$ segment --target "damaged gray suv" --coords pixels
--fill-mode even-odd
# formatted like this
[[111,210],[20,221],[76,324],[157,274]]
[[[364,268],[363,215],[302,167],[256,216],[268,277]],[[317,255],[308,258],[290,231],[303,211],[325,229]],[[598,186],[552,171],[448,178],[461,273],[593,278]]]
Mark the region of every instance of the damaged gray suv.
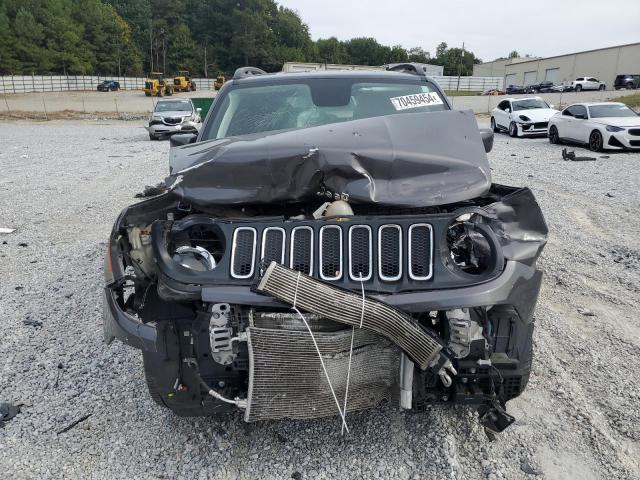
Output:
[[270,75],[251,67],[241,68],[220,91],[199,134],[173,136],[167,193],[126,208],[117,219],[108,243],[104,316],[105,342],[116,338],[142,351],[148,388],[154,401],[180,415],[213,415],[239,408],[248,422],[285,418],[300,419],[336,415],[347,428],[348,413],[385,403],[416,411],[436,402],[465,404],[477,409],[488,434],[501,431],[513,421],[504,404],[522,393],[531,372],[533,316],[543,274],[535,266],[547,239],[547,226],[530,189],[493,184],[486,154],[493,142],[491,131],[479,131],[473,113],[453,111],[446,96],[435,82],[408,64],[394,67],[395,72],[329,71]]

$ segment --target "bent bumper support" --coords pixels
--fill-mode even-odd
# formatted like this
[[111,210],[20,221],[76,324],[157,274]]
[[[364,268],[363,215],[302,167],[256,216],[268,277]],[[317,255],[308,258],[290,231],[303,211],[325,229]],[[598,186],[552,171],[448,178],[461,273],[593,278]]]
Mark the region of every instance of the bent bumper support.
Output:
[[430,367],[437,372],[447,367],[448,357],[442,353],[444,346],[438,337],[423,328],[409,316],[381,302],[328,285],[311,277],[273,262],[271,262],[257,288],[258,292],[263,292],[291,305],[295,305],[305,311],[321,315],[331,320],[352,326],[360,326],[386,337],[397,345],[423,370]]
[[128,314],[118,307],[114,292],[107,287],[104,289],[103,302],[103,321],[104,341],[108,345],[116,338],[128,345],[145,351],[158,352],[157,340],[158,336],[156,327],[154,323],[144,323],[132,316]]

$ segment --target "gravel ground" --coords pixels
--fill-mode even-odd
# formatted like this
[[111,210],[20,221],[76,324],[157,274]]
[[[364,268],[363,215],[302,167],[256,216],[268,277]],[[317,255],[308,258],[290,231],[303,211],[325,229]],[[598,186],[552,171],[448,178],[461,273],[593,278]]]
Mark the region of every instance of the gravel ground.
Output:
[[[238,414],[222,420],[177,418],[153,404],[145,389],[140,352],[117,343],[107,348],[102,342],[101,311],[102,264],[105,239],[119,210],[134,201],[133,194],[162,179],[167,171],[167,142],[150,142],[140,122],[62,122],[0,124],[0,227],[15,227],[17,232],[0,236],[0,317],[4,328],[0,343],[0,400],[25,401],[22,412],[0,429],[0,468],[3,478],[84,478],[315,479],[360,478],[553,479],[640,478],[640,393],[640,330],[637,311],[640,304],[640,230],[636,216],[640,210],[640,154],[613,153],[592,163],[563,162],[559,148],[542,139],[514,140],[499,134],[491,158],[495,182],[532,186],[545,212],[552,235],[541,261],[546,277],[536,316],[535,359],[530,385],[523,396],[509,403],[509,410],[518,421],[495,441],[490,443],[468,409],[436,406],[425,413],[407,413],[388,407],[348,416],[351,434],[342,439],[337,419],[244,424]],[[84,415],[91,415],[66,433],[56,433]]]

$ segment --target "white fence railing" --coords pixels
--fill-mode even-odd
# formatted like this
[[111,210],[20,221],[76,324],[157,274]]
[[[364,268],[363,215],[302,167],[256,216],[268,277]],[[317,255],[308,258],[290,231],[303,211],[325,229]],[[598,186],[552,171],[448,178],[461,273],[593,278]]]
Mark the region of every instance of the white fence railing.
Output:
[[[45,76],[41,75],[11,76],[0,76],[0,94],[42,92],[81,91],[90,91],[95,90],[100,83],[105,80],[113,80],[119,82],[121,90],[139,90],[144,87],[145,77],[89,76],[77,76],[73,75],[61,76]],[[197,88],[208,89],[213,89],[214,78],[194,78]]]
[[502,77],[485,77],[463,76],[459,77],[455,76],[433,76],[432,78],[445,90],[454,91],[458,90],[463,91],[475,91],[480,92],[492,89],[503,89],[504,82]]
[[[114,80],[120,82],[120,88],[124,90],[141,90],[144,86],[145,77],[84,76],[76,76],[72,75],[60,76],[26,75],[28,76],[0,76],[0,94],[40,92],[83,91],[89,91],[96,90],[97,85],[105,80]],[[470,77],[444,76],[435,76],[433,77],[444,90],[479,91],[494,89],[503,89],[503,77]],[[198,89],[209,90],[213,89],[214,78],[193,78]]]

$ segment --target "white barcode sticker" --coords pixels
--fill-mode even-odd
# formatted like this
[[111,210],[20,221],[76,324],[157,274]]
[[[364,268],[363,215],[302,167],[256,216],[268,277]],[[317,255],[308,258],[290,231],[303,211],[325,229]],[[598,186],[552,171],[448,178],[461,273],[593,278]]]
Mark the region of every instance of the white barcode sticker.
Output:
[[429,92],[427,93],[423,93],[413,94],[397,97],[390,98],[390,100],[396,110],[402,110],[422,107],[432,105],[439,105],[444,103],[438,94],[434,92]]

